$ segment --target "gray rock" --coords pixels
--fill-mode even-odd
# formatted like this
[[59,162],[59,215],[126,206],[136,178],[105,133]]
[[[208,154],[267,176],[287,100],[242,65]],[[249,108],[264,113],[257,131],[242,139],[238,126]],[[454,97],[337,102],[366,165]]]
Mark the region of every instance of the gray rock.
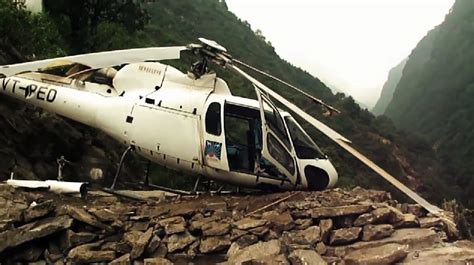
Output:
[[15,247],[26,242],[39,238],[44,237],[57,232],[70,228],[73,220],[67,216],[60,216],[58,217],[52,217],[44,219],[31,223],[22,226],[18,228],[6,231],[0,233],[0,253],[7,248]]
[[229,223],[223,222],[209,222],[211,223],[203,224],[201,228],[204,236],[217,236],[224,235],[229,233],[231,227]]
[[320,265],[327,264],[326,262],[316,251],[312,250],[299,249],[297,250],[292,251],[288,258],[290,261],[292,265]]
[[161,240],[159,236],[155,234],[153,234],[149,242],[145,251],[145,253],[149,255],[155,252],[155,251],[161,244]]
[[69,251],[68,256],[68,260],[74,263],[83,263],[104,262],[109,262],[115,259],[116,255],[114,251],[104,251],[100,250],[100,242],[96,243],[87,244],[76,247]]
[[258,227],[263,226],[268,222],[266,220],[250,218],[245,218],[234,223],[234,226],[241,230],[247,230]]
[[407,246],[398,244],[388,244],[386,245],[364,249],[356,250],[349,253],[344,257],[344,260],[347,265],[357,265],[361,264],[368,265],[387,265],[402,261],[407,255]]
[[139,231],[133,231],[129,232],[124,235],[124,241],[132,247],[132,249],[130,253],[133,260],[141,256],[145,250],[145,249],[153,234],[153,229],[151,228],[144,233]]
[[294,228],[295,226],[294,220],[288,211],[282,212],[284,213],[279,213],[275,211],[268,211],[270,212],[266,212],[262,215],[263,219],[267,220],[270,225],[270,229],[271,228],[279,233],[281,233],[284,231],[288,231]]
[[240,264],[246,262],[250,262],[254,260],[262,259],[271,260],[279,255],[284,251],[281,244],[278,240],[274,240],[266,242],[260,242],[256,244],[232,252],[228,258],[228,264]]
[[29,222],[33,220],[38,218],[43,217],[49,214],[53,211],[55,207],[52,200],[49,200],[42,203],[38,204],[34,206],[30,206],[29,208],[24,211],[23,217],[23,221],[25,222]]
[[207,238],[201,240],[201,243],[199,247],[200,252],[205,254],[210,253],[212,253],[222,251],[228,249],[231,244],[230,238],[228,234],[224,236],[219,236],[205,237]]
[[197,240],[197,239],[186,231],[187,232],[176,234],[174,234],[169,237],[167,241],[167,248],[170,253],[183,249]]
[[369,241],[376,240],[388,237],[393,234],[394,230],[392,225],[388,224],[382,224],[380,225],[368,225],[364,226],[362,234],[362,240],[365,241]]
[[172,265],[174,264],[170,261],[164,258],[149,258],[144,260],[144,265]]
[[308,212],[313,219],[317,218],[342,216],[351,215],[361,214],[369,212],[372,208],[370,205],[350,205],[348,206],[326,207],[321,207],[309,210]]
[[338,245],[349,244],[358,240],[359,236],[361,232],[362,228],[358,227],[353,227],[351,228],[346,228],[334,230],[331,233],[329,243],[331,245]]

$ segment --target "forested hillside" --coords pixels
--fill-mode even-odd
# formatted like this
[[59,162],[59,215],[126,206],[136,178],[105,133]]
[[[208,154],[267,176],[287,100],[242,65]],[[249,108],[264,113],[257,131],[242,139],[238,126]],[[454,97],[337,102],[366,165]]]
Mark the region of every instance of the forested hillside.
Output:
[[[68,54],[136,47],[174,45],[182,45],[197,41],[198,36],[215,40],[224,46],[236,57],[296,85],[341,110],[342,114],[331,117],[323,117],[321,108],[302,96],[261,77],[265,83],[276,88],[283,94],[303,108],[352,140],[357,148],[410,186],[439,201],[445,185],[439,182],[440,165],[431,148],[426,142],[412,135],[399,132],[386,117],[375,118],[370,112],[361,109],[352,98],[340,93],[335,95],[321,81],[279,57],[270,43],[246,22],[240,20],[228,10],[225,1],[211,0],[185,0],[181,1],[165,0],[143,4],[119,1],[101,1],[96,5],[91,5],[92,0],[80,0],[76,1],[45,1],[47,13],[41,17],[48,23],[48,31],[43,35],[39,34],[37,38],[45,38],[56,48],[53,53],[42,53],[42,48],[38,46],[35,50],[17,49],[29,59],[48,57],[57,54]],[[313,137],[334,162],[340,174],[340,185],[345,186],[360,185],[369,188],[381,188],[391,190],[383,180],[372,173],[363,165],[325,138],[310,128]],[[247,82],[228,72],[218,70],[218,75],[226,79],[234,94],[244,96],[254,97],[253,91]],[[154,169],[162,176],[170,176],[177,175],[161,169]],[[14,47],[22,47],[22,41],[9,43]],[[182,69],[187,68],[187,63],[175,64]],[[5,36],[14,36],[17,29],[13,29]],[[16,152],[14,147],[9,154]],[[162,182],[167,178],[160,177]]]
[[[442,24],[428,34],[413,51],[394,94],[392,101],[386,110],[385,114],[392,118],[396,125],[406,130],[414,132],[427,139],[436,150],[439,157],[446,169],[445,176],[457,188],[465,203],[472,207],[474,206],[473,194],[474,190],[474,58],[474,0],[457,0],[450,13]],[[427,44],[431,49],[425,49]]]
[[381,94],[377,102],[371,111],[376,115],[380,115],[384,113],[388,105],[391,101],[395,90],[397,85],[401,78],[403,70],[408,59],[405,59],[389,71],[388,78],[384,85],[382,89]]

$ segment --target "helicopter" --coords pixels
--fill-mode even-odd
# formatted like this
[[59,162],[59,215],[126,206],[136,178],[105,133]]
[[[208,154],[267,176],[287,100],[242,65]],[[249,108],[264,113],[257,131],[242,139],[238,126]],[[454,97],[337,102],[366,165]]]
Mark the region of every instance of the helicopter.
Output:
[[[351,146],[351,141],[318,120],[246,72],[242,68],[257,72],[284,84],[302,94],[323,107],[331,114],[340,111],[287,82],[232,57],[223,46],[214,41],[199,37],[200,43],[182,46],[142,48],[94,53],[0,66],[0,93],[34,105],[45,110],[101,130],[127,147],[123,154],[111,188],[114,188],[126,155],[132,150],[150,161],[178,171],[213,180],[238,186],[269,190],[322,190],[336,186],[338,174],[332,163],[292,115],[298,116],[321,132],[403,192],[430,212],[436,214],[443,210],[428,202]],[[232,95],[227,83],[210,70],[211,64],[223,67],[252,82],[257,100]],[[182,52],[189,52],[199,58],[187,74],[160,61],[167,60],[179,60]],[[277,107],[276,102],[284,106],[288,111]]]

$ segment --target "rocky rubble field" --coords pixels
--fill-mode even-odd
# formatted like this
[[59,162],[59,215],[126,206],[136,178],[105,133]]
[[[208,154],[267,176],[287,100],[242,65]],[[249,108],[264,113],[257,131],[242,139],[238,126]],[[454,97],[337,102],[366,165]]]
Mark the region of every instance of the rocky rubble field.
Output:
[[5,264],[27,263],[34,264],[94,263],[127,264],[181,264],[186,263],[207,264],[389,264],[401,262],[408,264],[463,264],[474,261],[474,243],[458,239],[439,218],[427,216],[425,211],[417,205],[396,203],[387,192],[359,189],[345,191],[338,189],[321,192],[303,192],[251,195],[235,195],[167,196],[162,192],[137,192],[146,200],[133,201],[101,192],[93,192],[85,199],[52,194],[48,192],[17,190],[5,185],[0,185],[0,263]]

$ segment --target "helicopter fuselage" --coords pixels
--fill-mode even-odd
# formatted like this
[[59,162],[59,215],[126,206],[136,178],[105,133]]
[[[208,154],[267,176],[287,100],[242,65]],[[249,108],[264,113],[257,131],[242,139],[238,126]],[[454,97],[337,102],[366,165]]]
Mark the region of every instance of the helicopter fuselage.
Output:
[[156,62],[128,64],[117,71],[105,69],[102,73],[103,81],[95,82],[91,77],[79,79],[80,72],[65,77],[43,72],[28,72],[0,79],[0,92],[55,113],[101,130],[126,146],[133,146],[135,151],[144,157],[160,165],[196,176],[204,176],[210,179],[241,186],[277,190],[320,190],[334,186],[337,181],[337,173],[332,164],[290,114],[261,99],[255,100],[233,96],[225,82],[214,74],[207,74],[196,79],[170,66]]

